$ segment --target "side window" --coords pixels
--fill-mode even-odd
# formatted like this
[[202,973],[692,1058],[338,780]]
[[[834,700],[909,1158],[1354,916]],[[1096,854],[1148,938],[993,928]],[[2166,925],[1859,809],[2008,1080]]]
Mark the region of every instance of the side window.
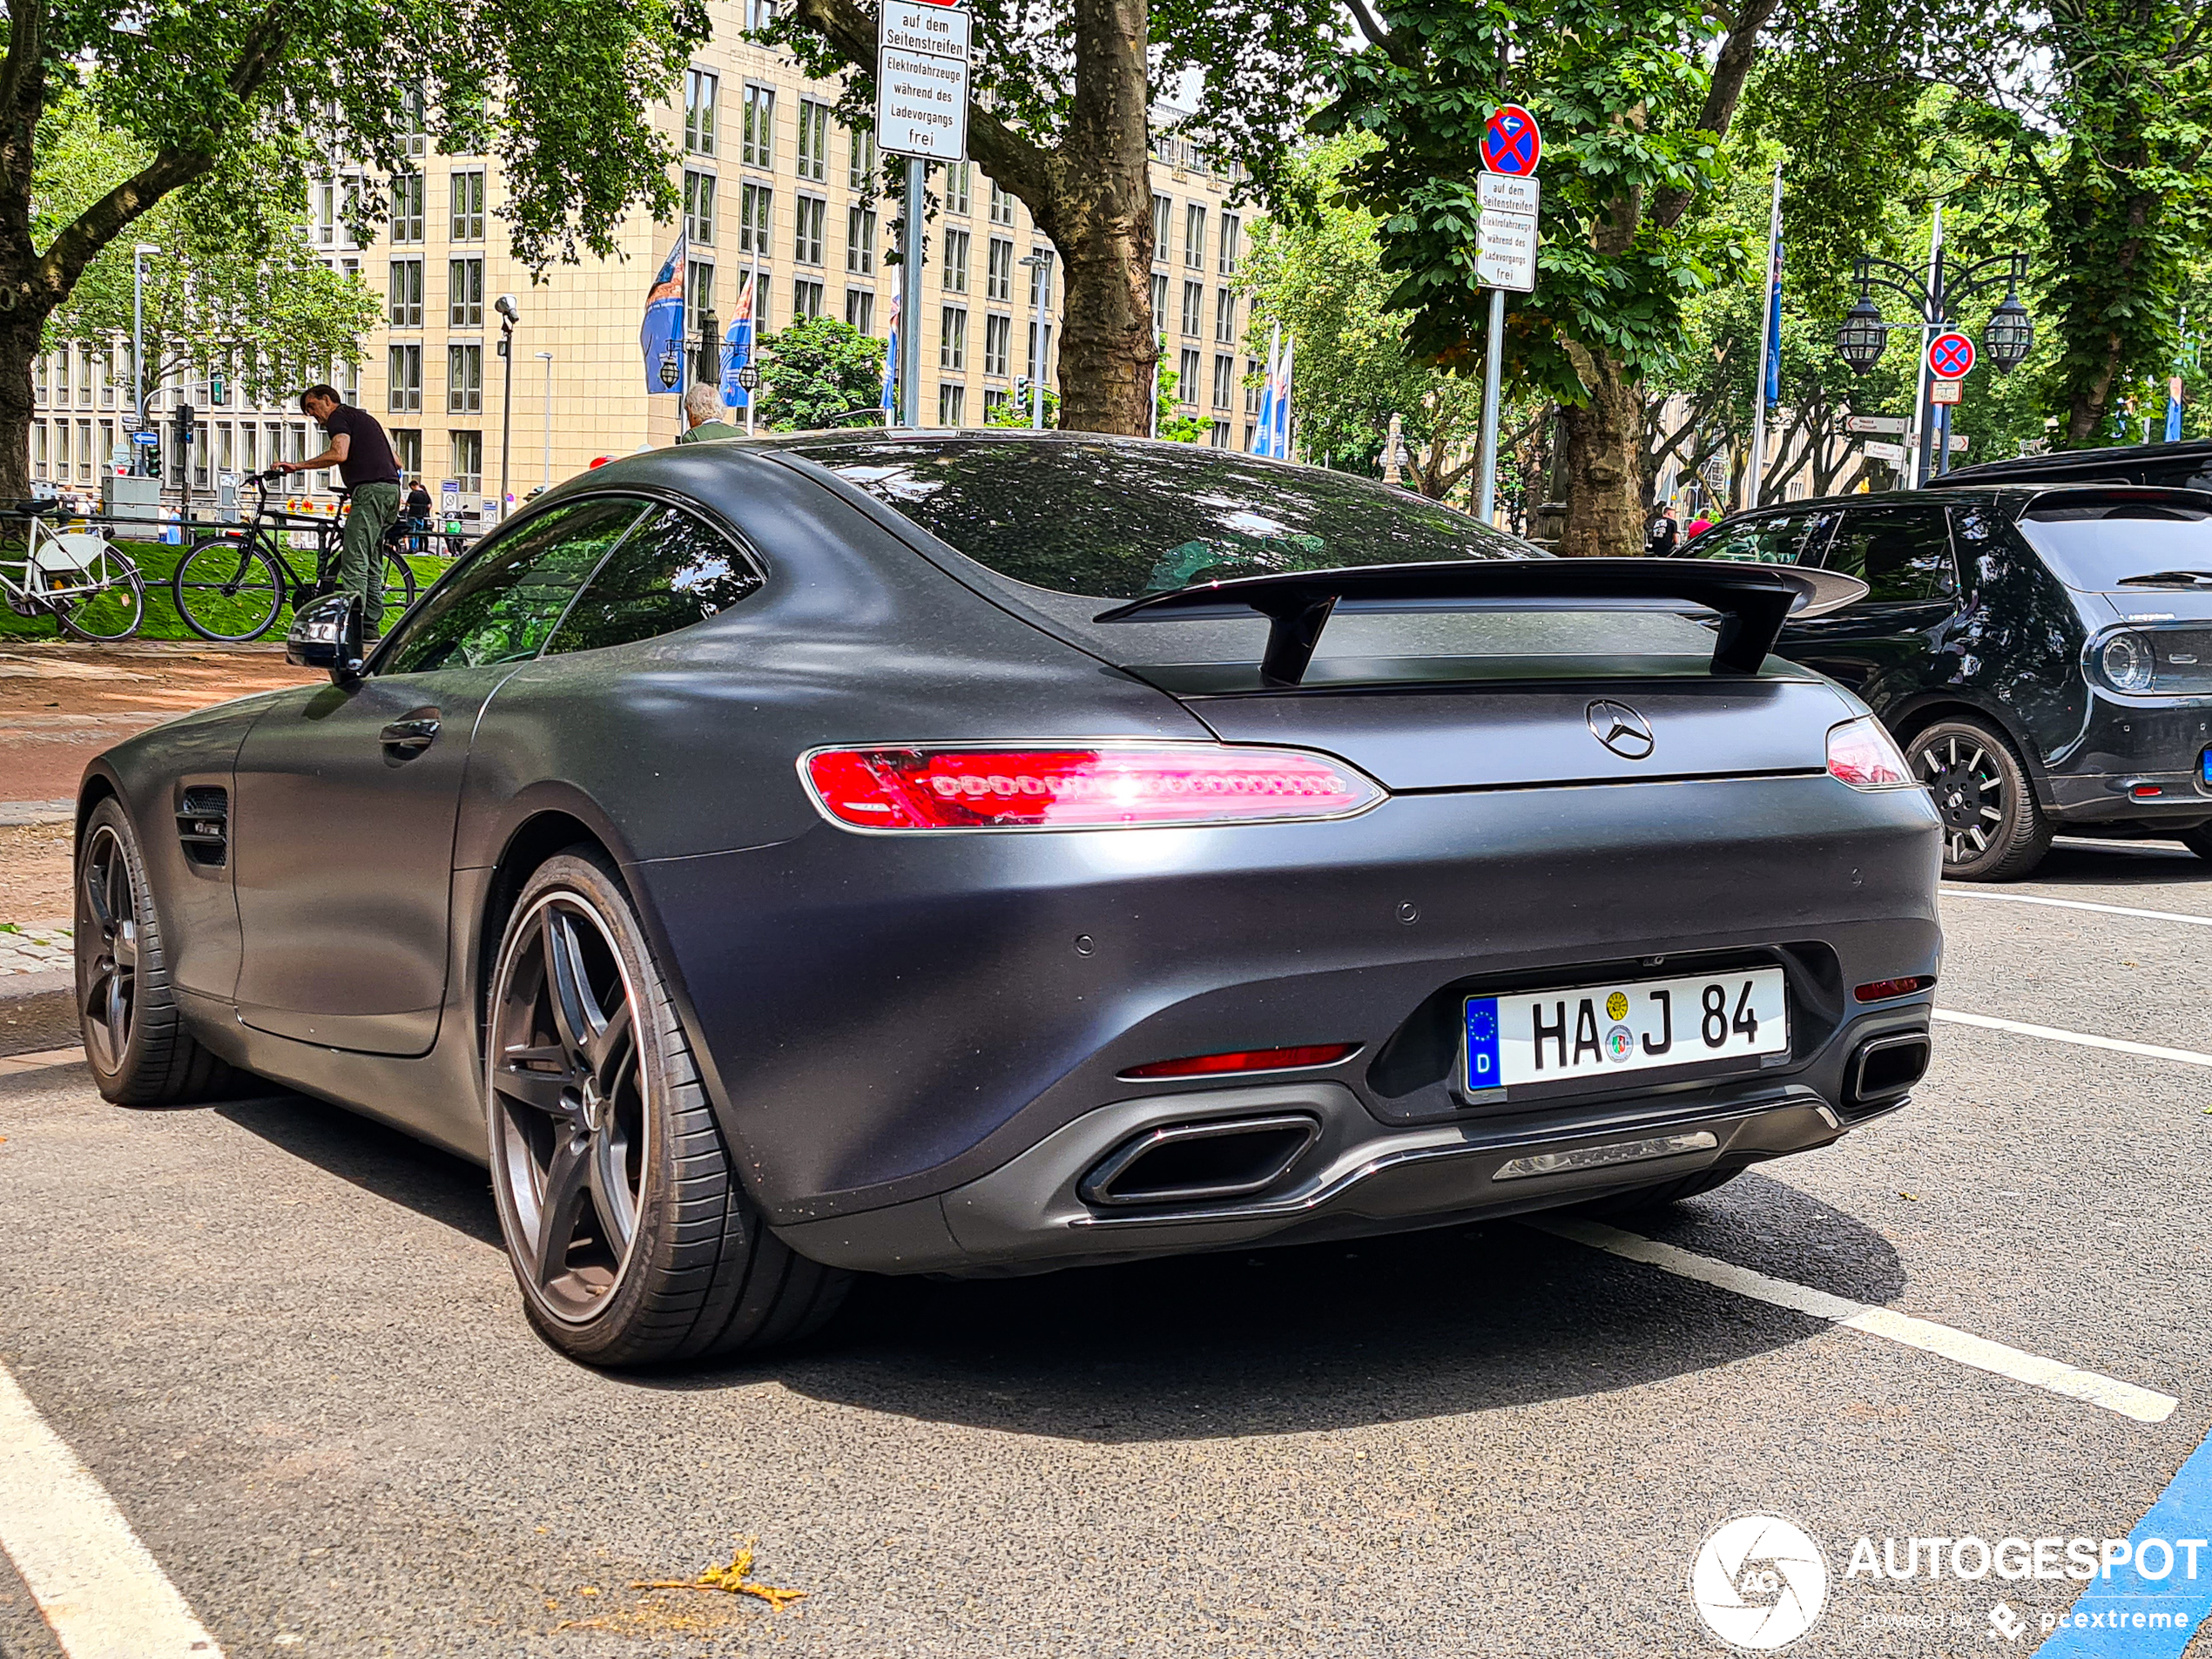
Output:
[[1684,544],[1695,557],[1750,562],[1757,558],[1757,537],[1765,526],[1764,521],[1749,521],[1715,527]]
[[1756,539],[1754,556],[1758,562],[1785,565],[1817,566],[1832,521],[1828,515],[1812,512],[1799,512],[1767,518],[1753,527]]
[[646,509],[636,499],[597,498],[553,509],[489,543],[437,587],[408,617],[375,670],[379,675],[424,671],[447,667],[480,666],[528,658],[537,654],[579,589],[615,543]]
[[1957,583],[1946,513],[1941,508],[1905,508],[1846,513],[1824,563],[1827,569],[1858,577],[1869,583],[1869,603],[1913,603],[1950,597],[1956,592]]
[[629,537],[577,600],[545,649],[549,655],[623,644],[667,634],[704,620],[742,601],[762,586],[761,575],[730,540],[690,513],[662,507]]

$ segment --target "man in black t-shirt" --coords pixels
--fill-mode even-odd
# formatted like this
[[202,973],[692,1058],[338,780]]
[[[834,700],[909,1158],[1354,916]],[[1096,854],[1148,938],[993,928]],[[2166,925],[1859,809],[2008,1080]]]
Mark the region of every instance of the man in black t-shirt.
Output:
[[323,427],[330,440],[322,454],[299,462],[279,462],[276,470],[291,474],[336,465],[350,494],[340,564],[341,586],[362,597],[364,639],[378,637],[382,629],[381,549],[384,536],[401,510],[400,471],[383,428],[367,410],[344,404],[334,386],[317,383],[301,394],[301,408]]

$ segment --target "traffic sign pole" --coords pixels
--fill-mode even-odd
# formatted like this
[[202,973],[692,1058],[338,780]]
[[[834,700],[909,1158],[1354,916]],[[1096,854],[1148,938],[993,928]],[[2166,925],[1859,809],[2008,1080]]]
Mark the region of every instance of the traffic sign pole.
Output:
[[1477,516],[1487,523],[1494,521],[1504,316],[1504,289],[1493,287],[1490,295],[1480,447],[1480,484]]
[[1541,155],[1541,133],[1533,116],[1521,105],[1501,105],[1487,119],[1480,152],[1485,172],[1479,180],[1478,281],[1490,289],[1478,469],[1477,516],[1486,523],[1494,522],[1506,290],[1529,292],[1534,288],[1540,188],[1535,176]]

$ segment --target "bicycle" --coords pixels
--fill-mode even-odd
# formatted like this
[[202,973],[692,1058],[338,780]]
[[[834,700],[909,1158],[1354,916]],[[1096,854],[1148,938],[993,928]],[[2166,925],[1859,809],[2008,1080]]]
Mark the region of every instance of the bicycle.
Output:
[[[181,619],[203,638],[230,642],[251,641],[270,631],[288,602],[294,612],[315,599],[336,591],[345,519],[298,516],[268,506],[268,488],[284,475],[273,470],[247,475],[257,495],[245,529],[225,530],[200,538],[179,561],[172,577],[172,596]],[[395,617],[412,605],[417,595],[417,579],[403,552],[405,519],[396,517],[382,538],[381,566],[387,609]],[[294,529],[312,529],[316,537],[314,573],[306,576],[292,563],[283,533]],[[339,490],[341,509],[348,504],[350,491]]]
[[59,500],[24,502],[4,516],[22,518],[27,526],[20,560],[0,554],[0,594],[18,616],[51,615],[61,631],[93,643],[114,643],[137,634],[145,616],[144,579],[134,562],[105,536],[92,530],[57,531],[46,519],[62,509]]

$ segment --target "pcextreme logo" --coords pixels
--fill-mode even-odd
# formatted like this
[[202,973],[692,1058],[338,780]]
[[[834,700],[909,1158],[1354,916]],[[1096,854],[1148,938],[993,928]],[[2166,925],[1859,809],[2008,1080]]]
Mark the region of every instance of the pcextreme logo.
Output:
[[1773,1515],[1750,1514],[1731,1518],[1707,1536],[1692,1560],[1690,1593],[1701,1620],[1716,1637],[1734,1648],[1750,1652],[1781,1649],[1805,1634],[1819,1617],[1827,1599],[1828,1576],[1824,1558],[1814,1541],[1793,1522]]

